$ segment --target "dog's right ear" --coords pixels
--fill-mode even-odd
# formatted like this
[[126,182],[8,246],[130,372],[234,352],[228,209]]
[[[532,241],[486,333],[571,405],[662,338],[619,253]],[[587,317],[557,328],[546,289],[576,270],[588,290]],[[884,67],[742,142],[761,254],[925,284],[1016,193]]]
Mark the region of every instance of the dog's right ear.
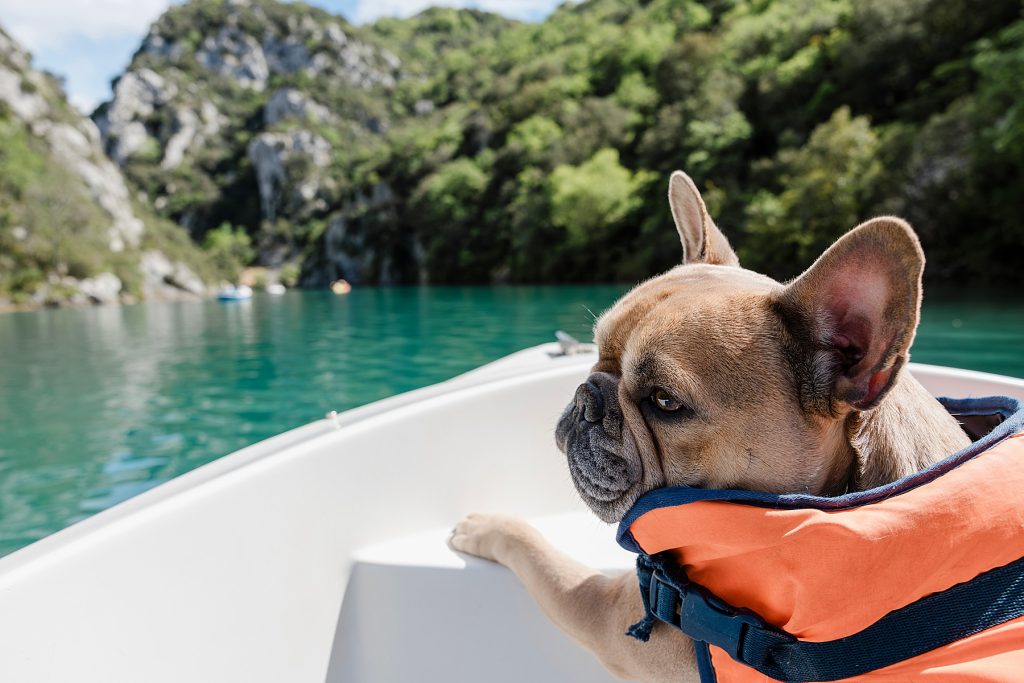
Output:
[[776,295],[775,306],[789,329],[795,357],[794,362],[802,403],[808,408],[824,413],[838,414],[843,405],[858,411],[872,408],[893,385],[908,355],[918,324],[924,256],[916,235],[907,223],[897,218],[883,217],[870,220],[851,230],[834,244],[805,272]]
[[674,171],[670,178],[669,189],[669,201],[674,220],[682,243],[684,263],[703,263],[739,267],[739,260],[726,238],[716,226],[708,213],[704,202],[696,186],[690,177],[681,171]]

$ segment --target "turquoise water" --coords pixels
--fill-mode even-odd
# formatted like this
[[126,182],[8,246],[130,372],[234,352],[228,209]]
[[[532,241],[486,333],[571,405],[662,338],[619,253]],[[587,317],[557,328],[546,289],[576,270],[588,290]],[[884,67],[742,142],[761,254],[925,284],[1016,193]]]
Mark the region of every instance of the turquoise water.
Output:
[[[625,289],[609,287],[408,288],[357,290],[345,298],[318,292],[291,292],[281,297],[259,295],[248,303],[184,302],[8,314],[0,316],[0,556],[56,530],[241,447],[323,416],[329,410],[342,410],[445,379],[519,349],[550,340],[557,328],[589,340],[593,317]],[[914,360],[1024,376],[1024,304],[977,295],[952,297],[939,294],[927,300],[914,353]]]

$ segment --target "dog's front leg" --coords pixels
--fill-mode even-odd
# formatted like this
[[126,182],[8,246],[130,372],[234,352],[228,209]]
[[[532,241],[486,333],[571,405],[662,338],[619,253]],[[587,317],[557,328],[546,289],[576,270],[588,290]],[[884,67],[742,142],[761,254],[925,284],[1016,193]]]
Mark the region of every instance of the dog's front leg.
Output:
[[553,547],[531,526],[518,518],[500,515],[478,514],[463,519],[454,529],[450,544],[457,550],[498,562],[513,571],[552,621],[596,656],[616,676],[632,680],[685,682],[698,680],[692,643],[683,635],[662,624],[657,624],[649,642],[643,643],[625,635],[627,628],[644,616],[637,581],[633,573],[611,577],[583,565]]

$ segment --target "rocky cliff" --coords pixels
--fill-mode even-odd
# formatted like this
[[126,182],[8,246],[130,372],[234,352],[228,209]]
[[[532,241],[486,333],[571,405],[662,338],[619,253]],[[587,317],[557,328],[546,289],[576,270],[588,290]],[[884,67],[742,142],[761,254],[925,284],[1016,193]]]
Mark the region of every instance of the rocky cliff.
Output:
[[[305,263],[324,225],[333,224],[367,203],[349,195],[350,175],[359,154],[372,148],[397,115],[391,99],[405,74],[400,58],[341,19],[307,6],[243,0],[221,2],[193,2],[171,9],[152,26],[130,66],[114,86],[114,98],[93,114],[105,149],[161,215],[188,228],[196,239],[225,222],[245,229],[257,240],[257,261],[270,267]],[[354,280],[375,279],[382,272],[365,254],[331,251],[311,260],[305,277],[320,281],[343,275]]]
[[[180,237],[178,228],[155,220],[136,201],[118,167],[105,155],[96,125],[69,106],[57,78],[32,68],[30,55],[0,28],[0,307],[71,302],[107,303],[126,298],[171,296],[186,293],[200,295],[206,290],[203,281],[193,270],[193,264],[203,262],[196,249]],[[172,258],[161,249],[169,243],[178,253]]]
[[[259,265],[299,271],[303,285],[318,286],[341,276],[358,283],[420,282],[427,278],[422,238],[413,226],[401,227],[390,178],[382,178],[375,168],[413,121],[436,118],[427,75],[439,71],[446,51],[492,35],[511,22],[486,13],[430,10],[417,19],[357,27],[318,8],[269,0],[194,0],[168,10],[150,29],[126,72],[116,82],[113,99],[93,113],[105,150],[160,215],[187,228],[196,240],[226,222],[252,236]],[[406,32],[422,23],[415,42]],[[466,24],[452,31],[451,18]]]

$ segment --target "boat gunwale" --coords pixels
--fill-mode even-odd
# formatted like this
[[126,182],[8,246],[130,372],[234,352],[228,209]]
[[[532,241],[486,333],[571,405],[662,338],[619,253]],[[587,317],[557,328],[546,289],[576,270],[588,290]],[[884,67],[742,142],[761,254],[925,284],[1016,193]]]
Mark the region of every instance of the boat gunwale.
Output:
[[[316,446],[320,441],[342,430],[372,425],[373,419],[414,407],[425,401],[459,396],[488,387],[518,384],[532,379],[538,374],[579,371],[580,366],[592,364],[591,353],[557,358],[553,356],[558,344],[553,343],[527,348],[437,383],[385,398],[307,423],[224,455],[70,525],[0,558],[0,589],[39,562],[55,561],[80,543],[116,526],[141,520],[142,515],[151,514],[162,506],[208,486],[222,483],[233,474],[249,471],[276,456],[285,457],[291,452]],[[535,364],[531,367],[514,363],[518,357],[539,356],[539,350],[546,353],[560,365]]]
[[[428,400],[462,397],[466,393],[494,387],[511,386],[532,380],[539,374],[575,373],[592,364],[597,354],[591,352],[568,356],[557,356],[558,344],[551,343],[527,348],[441,382],[386,398],[308,423],[229,453],[53,533],[0,559],[0,588],[14,581],[24,572],[33,570],[40,563],[54,562],[80,544],[94,539],[97,535],[123,524],[136,523],[168,504],[213,485],[223,485],[233,473],[249,472],[277,456],[284,457],[315,446],[322,440],[340,431],[360,427],[372,427],[374,419],[411,409]],[[995,383],[1018,390],[1017,398],[1024,400],[1024,380],[996,374],[927,364],[910,363],[907,368],[918,378],[922,375],[943,380]],[[545,355],[548,361],[538,363]]]

